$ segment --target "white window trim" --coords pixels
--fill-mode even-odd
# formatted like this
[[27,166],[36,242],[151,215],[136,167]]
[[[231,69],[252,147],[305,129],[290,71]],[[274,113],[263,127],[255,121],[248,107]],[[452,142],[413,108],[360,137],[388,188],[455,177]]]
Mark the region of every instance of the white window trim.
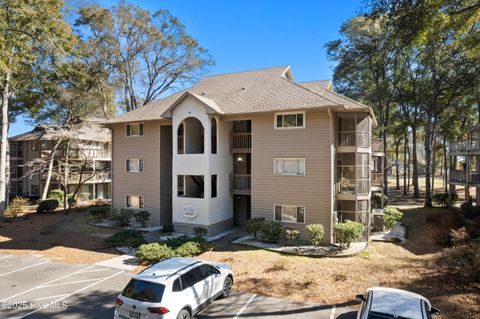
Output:
[[[145,199],[143,195],[127,194],[125,194],[124,199],[124,208],[127,209],[137,210],[141,210],[145,208]],[[130,207],[127,206],[127,197],[129,196],[135,196],[139,197],[139,201],[140,203],[140,198],[143,198],[143,207],[136,208]]]
[[[305,224],[306,216],[306,210],[305,206],[293,205],[275,204],[273,206],[273,221],[290,224]],[[275,207],[278,206],[282,207],[282,216],[281,216],[283,219],[283,207],[293,207],[297,209],[300,207],[303,208],[304,214],[304,221],[302,222],[294,221],[296,222],[290,221],[283,221],[285,220],[277,221],[275,218]],[[298,220],[298,215],[297,218]]]
[[[274,158],[273,173],[274,176],[295,176],[302,177],[306,176],[306,159],[304,158],[289,158],[284,157],[280,158]],[[276,161],[278,160],[303,160],[304,164],[304,173],[303,175],[293,174],[276,174]]]
[[[144,122],[133,122],[131,123],[125,123],[125,127],[124,131],[125,137],[129,138],[132,137],[143,137],[145,134],[145,127]],[[143,125],[143,134],[141,135],[128,135],[127,132],[127,127],[130,125],[138,125]]]
[[[304,129],[306,126],[306,112],[304,111],[291,111],[287,112],[280,112],[274,113],[274,129],[279,130],[299,129]],[[277,127],[277,116],[280,115],[290,115],[292,114],[303,114],[303,126],[287,127]]]
[[[143,159],[125,159],[125,164],[124,168],[126,173],[143,173],[145,170],[145,166],[144,168],[145,162]],[[135,161],[139,161],[139,163],[138,167],[140,168],[140,161],[143,161],[143,165],[142,166],[143,170],[136,171],[132,171],[130,167],[128,168],[131,170],[127,170],[127,161],[131,161],[130,162],[133,160]]]

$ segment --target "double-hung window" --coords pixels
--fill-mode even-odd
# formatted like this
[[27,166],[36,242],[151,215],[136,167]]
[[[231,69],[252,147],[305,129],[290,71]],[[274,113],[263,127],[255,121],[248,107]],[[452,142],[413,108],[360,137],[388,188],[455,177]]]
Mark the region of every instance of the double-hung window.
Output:
[[126,127],[126,136],[130,137],[131,136],[144,136],[143,123],[135,123],[133,124],[128,124],[124,127]]
[[300,128],[304,128],[305,126],[305,112],[288,112],[286,113],[276,113],[275,116],[275,128],[277,129]]
[[305,207],[301,206],[279,205],[275,205],[274,208],[274,217],[275,221],[283,222],[298,223],[304,223],[305,221]]
[[288,175],[299,176],[305,176],[305,158],[274,158],[274,174],[280,176]]
[[127,159],[126,162],[126,171],[129,172],[143,172],[144,170],[144,161],[141,159]]
[[144,207],[144,198],[143,196],[131,195],[127,195],[125,200],[126,208],[141,209],[145,208]]

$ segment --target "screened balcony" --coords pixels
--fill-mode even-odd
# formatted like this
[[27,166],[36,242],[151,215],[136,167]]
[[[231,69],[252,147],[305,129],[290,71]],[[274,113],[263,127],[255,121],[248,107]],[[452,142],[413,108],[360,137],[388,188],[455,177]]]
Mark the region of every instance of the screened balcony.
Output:
[[345,194],[368,195],[371,189],[371,176],[370,157],[368,153],[342,153],[337,155],[337,176],[336,191],[340,194]]
[[362,147],[367,148],[371,146],[371,120],[369,116],[363,113],[339,113],[337,116],[337,147]]
[[251,194],[251,175],[249,174],[231,174],[230,177],[230,192],[233,194],[242,194],[247,195]]

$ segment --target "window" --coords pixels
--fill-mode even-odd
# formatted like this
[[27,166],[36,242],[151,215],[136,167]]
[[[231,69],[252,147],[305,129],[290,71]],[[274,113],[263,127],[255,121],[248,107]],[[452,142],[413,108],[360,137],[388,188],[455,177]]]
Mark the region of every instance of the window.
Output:
[[31,142],[31,151],[39,151],[39,143],[35,141],[33,142]]
[[217,196],[217,175],[211,175],[211,198],[216,198]]
[[217,154],[217,122],[216,118],[212,118],[211,121],[211,153],[213,154]]
[[274,160],[274,175],[288,175],[305,176],[305,159],[289,158],[278,158]]
[[184,288],[191,287],[202,280],[202,275],[199,267],[198,267],[189,271],[183,275],[182,276],[184,284],[185,282],[185,287],[182,288]]
[[275,116],[275,128],[279,129],[288,128],[304,128],[305,126],[305,112],[300,112],[298,113],[277,113]]
[[143,123],[138,123],[134,124],[127,124],[126,127],[126,136],[143,136],[144,132],[143,127]]
[[178,175],[177,178],[178,181],[177,186],[177,193],[179,197],[198,198],[204,198],[204,175]]
[[33,185],[32,183],[31,188],[31,195],[38,195],[39,193],[39,185]]
[[187,117],[183,122],[179,124],[177,131],[177,154],[204,154],[204,128],[202,123],[196,118],[192,117]]
[[305,207],[297,206],[279,205],[275,205],[274,210],[274,217],[275,221],[287,222],[296,223],[304,223],[305,221]]
[[202,279],[205,279],[213,275],[216,275],[220,273],[219,270],[214,267],[215,266],[207,265],[206,264],[198,267],[200,271]]
[[143,209],[144,207],[144,197],[142,196],[131,195],[127,195],[126,198],[126,208]]
[[144,161],[140,159],[127,159],[126,162],[126,171],[129,172],[143,172],[144,170]]
[[127,285],[123,291],[122,295],[128,298],[140,301],[155,303],[161,303],[165,288],[165,285],[141,280],[132,279]]

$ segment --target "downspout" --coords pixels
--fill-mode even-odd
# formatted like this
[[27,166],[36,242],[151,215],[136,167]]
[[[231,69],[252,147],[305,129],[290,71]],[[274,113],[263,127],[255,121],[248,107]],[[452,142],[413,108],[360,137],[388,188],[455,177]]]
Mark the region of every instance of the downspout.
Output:
[[331,184],[330,182],[331,187],[330,192],[331,192],[330,199],[330,242],[333,243],[333,227],[334,219],[333,221],[334,211],[334,207],[336,192],[335,188],[334,171],[335,171],[334,162],[335,158],[334,157],[335,145],[334,132],[333,117],[331,108],[328,108],[327,111],[329,118],[330,128],[329,132],[330,150],[330,178]]

